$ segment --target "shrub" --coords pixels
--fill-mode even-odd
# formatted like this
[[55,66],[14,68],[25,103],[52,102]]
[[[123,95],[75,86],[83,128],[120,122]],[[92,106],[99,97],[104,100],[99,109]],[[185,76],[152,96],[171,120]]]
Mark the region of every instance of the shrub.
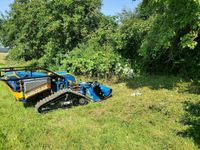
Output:
[[121,57],[118,53],[114,52],[113,47],[108,45],[101,47],[98,43],[94,42],[95,43],[84,44],[80,45],[80,46],[69,53],[67,53],[65,58],[62,62],[62,69],[65,69],[70,72],[79,75],[88,75],[92,77],[102,77],[109,78],[115,75],[121,77],[133,77],[134,73],[133,69],[131,69],[131,66],[129,62]]

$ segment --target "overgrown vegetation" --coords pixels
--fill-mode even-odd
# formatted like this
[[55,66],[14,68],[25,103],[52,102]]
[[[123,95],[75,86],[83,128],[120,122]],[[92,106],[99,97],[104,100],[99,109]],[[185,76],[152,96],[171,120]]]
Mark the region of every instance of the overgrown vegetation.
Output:
[[[84,44],[77,48],[67,55],[66,54],[66,58],[62,61],[62,68],[69,71],[70,72],[74,72],[79,75],[87,75],[91,77],[111,78],[113,75],[117,75],[121,77],[125,76],[126,77],[132,77],[134,76],[134,72],[130,65],[130,63],[126,60],[121,57],[117,52],[114,52],[113,48],[108,45],[102,46],[100,46],[97,42],[95,43],[89,43],[86,45]],[[101,51],[98,50],[101,49]]]
[[186,76],[193,77],[199,77],[200,73],[199,70],[200,58],[199,47],[200,17],[200,5],[199,1],[193,0],[167,0],[163,1],[161,0],[157,1],[151,0],[150,1],[144,0],[141,5],[139,9],[143,17],[147,18],[155,17],[152,27],[147,35],[144,39],[139,50],[144,59],[145,64],[148,70],[152,72],[165,72],[163,73],[170,72],[176,74],[178,73]]
[[[200,71],[199,33],[200,27],[200,6],[199,1],[193,0],[180,0],[176,1],[170,0],[161,1],[153,0],[143,0],[135,12],[124,10],[119,16],[113,17],[104,16],[100,11],[101,5],[101,0],[93,1],[88,0],[84,1],[75,0],[64,1],[16,0],[11,6],[11,10],[8,14],[1,17],[1,28],[0,32],[1,38],[1,42],[6,46],[12,47],[8,58],[15,59],[19,59],[30,60],[37,64],[47,67],[55,68],[55,66],[61,66],[66,69],[70,66],[73,72],[79,74],[91,74],[96,77],[97,73],[104,77],[113,75],[122,74],[123,71],[118,71],[117,67],[120,63],[124,69],[127,66],[131,66],[132,70],[128,70],[135,75],[143,71],[153,73],[166,73],[179,74],[186,77],[193,78],[199,77]],[[94,65],[99,67],[94,69]],[[127,71],[124,71],[124,77]]]
[[2,30],[2,40],[4,45],[12,48],[11,52],[10,57],[18,59],[22,58],[26,60],[38,59],[43,58],[50,63],[53,61],[50,58],[55,57],[58,53],[64,53],[73,49],[77,44],[83,40],[83,38],[97,28],[100,21],[100,8],[101,4],[100,0],[92,1],[89,0],[85,1],[57,1],[25,0],[17,0],[12,4],[10,13],[4,17],[3,22],[1,26]]

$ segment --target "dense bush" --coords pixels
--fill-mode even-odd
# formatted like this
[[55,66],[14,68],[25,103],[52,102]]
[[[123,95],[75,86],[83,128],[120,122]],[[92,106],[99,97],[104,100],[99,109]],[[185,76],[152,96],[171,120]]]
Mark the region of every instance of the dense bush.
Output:
[[151,0],[149,1],[143,0],[140,7],[139,7],[141,15],[145,16],[147,19],[153,16],[157,16],[150,30],[143,40],[139,52],[143,58],[143,62],[146,66],[147,70],[151,72],[159,72],[180,74],[191,77],[200,77],[200,59],[199,44],[200,22],[200,5],[199,1],[193,0],[167,0],[163,1],[159,0]]
[[114,50],[111,46],[107,45],[103,46],[103,47],[98,43],[87,43],[89,44],[84,45],[86,44],[81,45],[73,50],[73,51],[67,54],[65,58],[62,62],[62,69],[68,70],[70,72],[81,75],[86,75],[96,77],[101,77],[108,78],[114,76],[112,75],[116,75],[120,77],[133,77],[134,73],[133,69],[131,69],[130,63],[126,60],[124,59],[116,52]]
[[145,20],[137,13],[124,11],[124,12],[120,14],[120,20],[121,20],[118,28],[118,32],[116,32],[115,37],[117,40],[117,49],[123,56],[124,57],[130,59],[137,59],[139,56],[138,50],[140,47],[144,39],[152,27],[155,17],[153,16]]
[[97,0],[93,1],[89,0],[79,1],[81,0],[69,0],[65,1],[61,0],[53,1],[29,0],[15,0],[11,7],[11,11],[5,16],[0,18],[1,29],[0,31],[1,41],[5,46],[9,46],[11,48],[9,57],[13,59],[22,59],[27,60],[38,59],[42,59],[41,62],[46,61],[46,63],[51,64],[55,63],[53,58],[59,53],[65,54],[66,52],[71,50],[78,45],[78,43],[83,41],[85,37],[92,32],[98,27],[100,23],[100,19],[102,15],[100,11],[101,1]]

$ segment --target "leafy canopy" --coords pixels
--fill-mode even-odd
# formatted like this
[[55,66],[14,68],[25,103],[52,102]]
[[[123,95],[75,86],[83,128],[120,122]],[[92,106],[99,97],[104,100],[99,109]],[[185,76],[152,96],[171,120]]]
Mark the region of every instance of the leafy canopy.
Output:
[[65,53],[66,51],[70,51],[89,34],[99,25],[100,19],[102,15],[100,11],[101,4],[101,0],[83,0],[42,0],[15,0],[11,6],[11,10],[9,14],[5,17],[1,19],[2,23],[1,31],[2,43],[6,46],[8,46],[12,48],[10,55],[11,57],[22,58],[26,60],[37,59],[44,57],[52,58],[58,53]]

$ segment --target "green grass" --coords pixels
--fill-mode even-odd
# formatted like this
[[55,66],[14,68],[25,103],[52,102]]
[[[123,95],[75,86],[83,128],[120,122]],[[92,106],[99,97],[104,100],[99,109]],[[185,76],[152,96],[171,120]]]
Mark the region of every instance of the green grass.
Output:
[[5,56],[6,58],[7,53],[1,53],[0,51],[0,66],[4,65],[5,63]]
[[[178,134],[185,131],[188,128],[180,122],[181,118],[184,113],[183,108],[183,102],[188,100],[192,101],[196,101],[200,99],[200,96],[196,94],[192,94],[191,88],[195,89],[191,82],[184,82],[175,77],[159,76],[143,76],[131,80],[127,80],[119,82],[107,82],[105,83],[113,88],[113,97],[105,101],[98,103],[91,103],[83,107],[76,107],[66,110],[58,110],[42,115],[37,113],[33,107],[29,107],[25,108],[22,103],[16,101],[3,83],[0,83],[0,149],[16,149],[24,150],[31,149],[50,149],[54,150],[61,149],[119,149],[174,149],[187,150],[198,149],[198,145],[190,138],[184,137]],[[140,96],[131,96],[135,92],[139,92],[143,94]]]

